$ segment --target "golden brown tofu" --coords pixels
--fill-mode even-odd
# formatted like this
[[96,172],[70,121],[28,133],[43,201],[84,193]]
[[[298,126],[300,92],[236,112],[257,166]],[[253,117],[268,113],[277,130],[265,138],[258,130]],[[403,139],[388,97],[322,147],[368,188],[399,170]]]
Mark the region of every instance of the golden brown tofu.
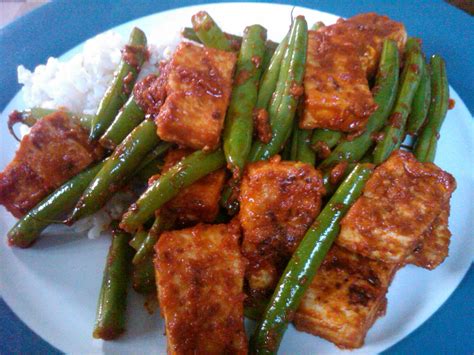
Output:
[[103,150],[98,144],[90,143],[88,137],[88,132],[71,119],[64,112],[58,111],[38,121],[32,128],[29,134],[23,138],[14,158],[0,174],[0,201],[15,217],[20,218],[38,203],[47,195],[66,181],[74,176],[103,155]]
[[377,107],[372,97],[367,80],[375,73],[380,57],[384,39],[394,39],[402,51],[406,40],[406,33],[403,24],[391,20],[385,16],[370,13],[356,16],[347,20],[340,19],[336,24],[324,27],[317,31],[309,31],[306,69],[304,81],[305,93],[304,112],[300,121],[300,127],[305,129],[324,128],[348,132],[360,131],[364,129],[369,116],[374,112]]
[[417,266],[432,270],[441,264],[445,259],[448,256],[451,234],[448,227],[448,222],[450,210],[449,203],[442,210],[440,214],[433,223],[423,234],[418,244],[415,248],[412,254],[409,254],[405,262],[408,264],[413,264]]
[[155,247],[156,255],[155,261],[156,277],[161,312],[165,320],[169,354],[247,354],[247,342],[244,328],[243,305],[243,282],[245,263],[240,251],[239,241],[240,233],[238,223],[232,223],[228,225],[208,225],[200,224],[191,228],[163,233]]
[[372,176],[368,181],[361,196],[350,209],[341,222],[341,231],[335,243],[347,249],[365,256],[386,262],[403,263],[406,258],[413,250],[421,239],[423,233],[433,222],[449,199],[456,185],[454,178],[448,173],[442,170],[432,163],[419,163],[410,152],[399,150],[392,153],[388,160],[376,168]]
[[[197,181],[190,186],[184,189],[174,198],[165,205],[165,208],[176,217],[179,225],[187,225],[198,222],[205,222],[209,223],[214,221],[219,211],[219,202],[221,191],[223,187],[225,179],[225,170],[221,169],[206,176]],[[163,169],[163,173],[167,171],[186,156],[192,152],[192,150],[186,149],[176,149],[171,151],[166,155]]]
[[235,53],[227,52],[186,42],[182,42],[178,47],[170,63],[170,69],[167,86],[167,98],[155,120],[158,134],[163,140],[180,144],[195,149],[214,149],[218,146],[232,87],[232,79],[236,58]]
[[346,20],[339,19],[333,29],[334,31],[333,35],[339,37],[340,42],[349,40],[355,44],[364,70],[369,79],[375,75],[383,47],[383,43],[385,39],[390,39],[395,41],[401,54],[404,50],[407,37],[406,30],[403,23],[394,21],[385,16],[374,13],[367,13],[357,15]]
[[304,296],[293,320],[295,327],[300,330],[322,337],[342,348],[357,348],[362,346],[367,332],[377,318],[385,313],[387,289],[398,267],[396,264],[388,264],[366,258],[334,245],[324,260],[315,277]]
[[303,114],[300,120],[300,127],[305,129],[324,128],[348,132],[358,131],[363,129],[370,114],[374,112],[377,107],[370,91],[367,78],[358,55],[356,46],[350,42],[339,43],[333,40],[330,34],[323,31],[309,31],[306,68],[304,80],[305,97]]
[[299,162],[279,161],[279,156],[269,161],[262,161],[248,165],[244,174],[241,186],[239,219],[243,230],[243,236],[242,252],[249,262],[246,273],[251,290],[266,294],[271,292],[286,264],[310,225],[320,210],[323,190],[321,174],[313,166]]

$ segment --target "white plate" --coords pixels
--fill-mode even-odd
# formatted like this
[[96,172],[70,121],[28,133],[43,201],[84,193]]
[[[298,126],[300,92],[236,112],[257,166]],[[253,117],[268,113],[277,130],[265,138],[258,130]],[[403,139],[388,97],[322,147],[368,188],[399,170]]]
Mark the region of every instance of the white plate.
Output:
[[[158,314],[150,317],[142,306],[144,300],[133,292],[129,293],[127,333],[119,340],[111,342],[94,341],[91,335],[104,263],[109,241],[106,237],[92,241],[83,236],[63,234],[41,238],[32,248],[24,250],[9,248],[4,242],[0,247],[0,289],[2,297],[12,309],[31,329],[60,350],[69,353],[166,353],[166,343],[163,323]],[[453,196],[450,224],[453,235],[450,250],[450,257],[437,269],[430,272],[420,268],[409,266],[398,272],[388,293],[388,307],[386,316],[378,320],[368,334],[365,347],[350,354],[380,352],[401,340],[419,326],[441,306],[456,288],[472,262],[473,240],[472,235],[474,215],[472,203],[473,197],[473,171],[468,162],[472,162],[474,135],[472,117],[458,95],[451,88],[451,96],[456,102],[456,108],[449,112],[442,130],[436,163],[456,177],[458,186]],[[240,4],[231,3],[202,5],[172,10],[145,17],[113,29],[127,36],[132,26],[138,26],[148,33],[153,29],[161,31],[164,44],[167,38],[173,38],[180,28],[189,25],[191,15],[202,9],[207,10],[227,32],[240,33],[245,25],[260,23],[268,29],[269,38],[277,40],[283,37],[290,23],[291,6],[249,3]],[[290,325],[281,345],[280,353],[336,353],[340,350],[325,340],[297,331]],[[2,147],[0,162],[1,169],[12,159],[17,144],[7,132],[5,123],[10,110],[24,108],[21,98],[18,94],[2,113],[0,136]],[[293,14],[304,14],[310,24],[320,20],[328,24],[337,20],[334,15],[296,7]],[[4,236],[16,220],[2,207],[0,211],[0,234]],[[64,59],[79,50],[80,46],[65,54]]]

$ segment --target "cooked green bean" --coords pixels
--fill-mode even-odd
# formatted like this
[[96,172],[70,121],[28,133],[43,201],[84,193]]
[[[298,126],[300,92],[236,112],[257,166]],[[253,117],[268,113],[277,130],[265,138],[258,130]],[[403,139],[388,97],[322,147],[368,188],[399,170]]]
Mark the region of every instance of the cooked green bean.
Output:
[[340,141],[342,136],[342,132],[326,129],[314,129],[311,139],[310,144],[313,150],[317,153],[318,157],[323,158],[330,153],[332,148],[336,146]]
[[80,173],[68,181],[44,199],[17,222],[7,234],[9,245],[25,248],[31,245],[39,236],[43,230],[57,219],[72,209],[81,196],[84,191],[92,180],[104,165],[106,161],[102,161]]
[[253,353],[258,354],[275,354],[278,349],[281,339],[287,327],[287,323],[292,320],[292,316],[296,310],[304,293],[312,281],[319,267],[339,232],[340,227],[339,223],[350,207],[360,195],[365,184],[372,172],[372,164],[358,164],[341,185],[321,212],[305,235],[289,262],[255,331],[252,341]]
[[414,95],[419,85],[424,63],[423,57],[420,46],[416,39],[410,38],[407,44],[409,48],[406,54],[406,59],[402,74],[401,80],[394,107],[390,116],[389,121],[383,132],[383,138],[377,144],[374,150],[374,163],[379,164],[386,160],[392,152],[394,150],[399,148],[403,140],[406,123],[407,118],[410,112]]
[[[302,93],[302,84],[306,59],[307,39],[307,23],[303,16],[299,16],[294,20],[289,37],[289,44],[287,48],[281,65],[279,77],[275,94],[270,105],[269,114],[270,124],[272,128],[272,137],[269,143],[256,142],[252,149],[249,161],[265,160],[276,154],[282,149],[290,134],[299,99]],[[278,104],[278,109],[272,111],[272,105]]]
[[113,121],[99,141],[101,145],[110,150],[114,150],[117,145],[121,143],[126,136],[139,124],[144,120],[145,114],[136,102],[134,95],[131,95],[125,104],[121,109]]
[[265,71],[263,72],[262,77],[260,81],[257,101],[256,105],[256,109],[267,109],[273,94],[275,91],[279,76],[281,64],[285,53],[287,49],[288,45],[288,34],[278,46],[274,52]]
[[224,166],[225,164],[225,158],[222,149],[218,149],[212,152],[197,151],[191,154],[179,162],[155,181],[148,188],[140,197],[137,202],[132,205],[124,215],[121,222],[121,227],[127,231],[134,232],[140,228],[146,221],[153,217],[154,212],[178,194],[184,188],[190,185],[201,178]]
[[146,255],[148,256],[139,263],[132,265],[132,286],[135,291],[141,294],[145,294],[156,293],[155,272],[153,260],[153,255]]
[[[186,27],[182,29],[181,34],[184,38],[200,43],[202,43],[202,42],[199,38],[194,29],[190,27]],[[226,33],[224,31],[224,35],[228,38],[227,39],[231,41],[233,45],[237,50],[239,46],[240,47],[242,41],[242,37],[237,35]],[[274,52],[278,45],[279,44],[269,40],[266,43],[266,48],[272,53]]]
[[130,241],[129,244],[131,247],[137,251],[143,243],[146,238],[148,234],[148,231],[146,230],[141,230],[137,232]]
[[93,333],[94,338],[109,340],[115,339],[121,335],[125,330],[125,324],[126,318],[125,314],[126,308],[126,300],[127,290],[130,272],[131,259],[133,255],[133,250],[128,244],[130,239],[130,235],[118,229],[115,224],[113,231],[112,240],[106,262],[98,304],[95,325]]
[[312,130],[302,129],[298,127],[298,134],[297,139],[298,137],[297,152],[296,161],[298,161],[309,164],[314,165],[316,161],[316,155],[315,151],[311,148],[311,136],[313,132]]
[[311,28],[312,31],[316,31],[320,29],[321,28],[325,27],[325,24],[323,22],[319,21],[315,23],[314,23]]
[[340,162],[345,161],[350,163],[359,161],[370,149],[374,144],[374,134],[382,129],[393,107],[397,93],[399,74],[399,59],[398,48],[395,42],[391,40],[385,40],[373,90],[374,100],[378,106],[377,110],[370,116],[367,123],[365,132],[361,135],[351,140],[344,140],[338,144],[328,157],[317,167],[323,170],[326,170]]
[[142,160],[152,149],[158,145],[159,139],[156,133],[156,127],[152,119],[147,119],[134,129],[127,137],[117,148],[97,175],[92,181],[80,199],[66,223],[70,224],[84,217],[92,214],[102,208],[112,195],[121,188],[136,171]]
[[422,162],[433,162],[436,154],[437,142],[439,138],[439,133],[447,112],[449,103],[449,86],[447,78],[446,67],[444,60],[438,55],[433,55],[430,62],[431,70],[431,86],[432,98],[427,117],[427,122],[421,133],[415,143],[414,152],[417,159]]
[[293,125],[290,138],[291,138],[290,143],[291,142],[289,150],[289,160],[294,161],[296,161],[298,152],[298,145],[299,141],[298,137],[299,133],[298,123],[296,119],[293,124]]
[[92,121],[90,135],[90,139],[95,140],[99,139],[108,128],[123,105],[124,105],[133,89],[134,84],[142,65],[146,57],[146,47],[147,43],[145,34],[139,28],[134,28],[131,33],[128,45],[126,46],[119,66],[112,82],[105,94],[99,105],[98,111]]
[[261,63],[265,49],[266,29],[259,25],[254,25],[245,28],[242,44],[236,66],[236,70],[230,103],[225,120],[224,139],[223,145],[228,167],[232,172],[235,179],[239,179],[243,172],[252,143],[253,125],[253,113],[257,99],[258,84],[261,72]]
[[54,109],[48,109],[37,107],[32,108],[22,111],[18,112],[20,122],[27,125],[27,126],[31,127],[39,120],[49,115],[59,111],[67,114],[71,118],[81,125],[84,129],[90,130],[91,122],[95,115],[82,114],[78,114],[67,111]]
[[139,247],[133,259],[133,263],[137,264],[141,262],[149,255],[153,254],[153,249],[159,237],[163,231],[171,229],[174,225],[175,219],[174,217],[165,213],[159,213],[156,217],[154,222],[147,235]]
[[407,126],[406,130],[408,134],[413,135],[417,135],[419,131],[423,125],[426,119],[430,104],[431,100],[431,82],[429,65],[424,60],[424,64],[420,83],[413,99],[411,111],[407,121]]
[[140,164],[137,168],[137,172],[138,171],[144,168],[149,165],[150,162],[154,161],[158,158],[163,156],[163,154],[167,152],[172,145],[172,144],[168,142],[160,141],[157,146],[151,151],[141,160]]
[[226,51],[231,51],[233,50],[231,42],[226,36],[208,13],[204,11],[201,11],[192,16],[192,20],[193,28],[197,36],[204,45],[211,48],[214,48]]

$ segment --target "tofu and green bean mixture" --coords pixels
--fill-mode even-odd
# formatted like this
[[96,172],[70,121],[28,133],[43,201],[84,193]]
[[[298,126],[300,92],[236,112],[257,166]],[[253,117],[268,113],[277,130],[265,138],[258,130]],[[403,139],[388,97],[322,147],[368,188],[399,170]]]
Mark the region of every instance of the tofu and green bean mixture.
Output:
[[[240,35],[224,33],[207,12],[197,12],[191,19],[192,27],[183,28],[179,44],[160,57],[142,30],[134,28],[127,43],[120,44],[94,112],[40,97],[39,104],[10,114],[7,128],[17,138],[19,125],[31,128],[19,141],[18,151],[0,174],[0,203],[18,220],[7,234],[10,247],[30,248],[52,222],[76,226],[107,210],[125,192],[132,198],[119,213],[110,214],[108,227],[112,234],[92,335],[105,340],[118,339],[126,330],[127,286],[156,303],[164,320],[169,354],[275,354],[290,322],[297,330],[319,336],[343,348],[361,348],[369,328],[390,309],[385,296],[397,271],[409,264],[432,270],[447,258],[451,234],[448,227],[451,195],[457,186],[454,177],[433,163],[443,121],[451,105],[445,63],[441,56],[425,57],[420,38],[410,37],[402,23],[375,13],[360,14],[331,25],[307,23],[304,15],[295,16],[285,37],[269,41],[266,28],[257,24],[246,27]],[[255,320],[254,334],[246,334],[244,318]],[[24,83],[38,74],[19,69]],[[408,134],[413,144],[403,144]],[[36,92],[30,83],[25,91]],[[72,89],[67,99],[75,101]]]

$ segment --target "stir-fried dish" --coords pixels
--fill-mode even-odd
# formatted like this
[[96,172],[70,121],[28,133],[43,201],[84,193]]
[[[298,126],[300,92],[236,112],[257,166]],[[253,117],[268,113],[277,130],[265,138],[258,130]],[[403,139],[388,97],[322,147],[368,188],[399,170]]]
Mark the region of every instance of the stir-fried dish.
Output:
[[[55,110],[36,108],[10,114],[9,129],[19,122],[32,128],[22,139],[13,161],[0,173],[0,201],[19,221],[8,233],[8,244],[13,247],[30,247],[50,223],[61,221],[71,226],[101,210],[118,191],[131,190],[136,200],[111,225],[112,241],[104,272],[93,336],[107,340],[118,338],[126,329],[125,313],[128,283],[137,291],[157,301],[165,323],[169,354],[276,353],[289,322],[298,330],[322,337],[342,348],[360,348],[372,324],[387,311],[387,292],[396,271],[408,264],[432,270],[446,259],[451,235],[448,226],[451,195],[456,187],[455,178],[433,163],[440,130],[449,105],[449,91],[444,60],[436,54],[429,61],[422,52],[420,39],[408,37],[403,24],[374,13],[361,14],[327,26],[318,22],[309,29],[304,16],[294,17],[287,35],[278,43],[267,40],[266,29],[259,25],[246,26],[242,37],[224,33],[207,13],[201,11],[192,17],[193,28],[184,28],[182,41],[168,60],[160,62],[154,73],[137,80],[141,68],[149,59],[146,35],[135,27],[113,79],[94,116],[71,111],[66,107]],[[254,335],[245,334],[244,316],[257,321]]]

